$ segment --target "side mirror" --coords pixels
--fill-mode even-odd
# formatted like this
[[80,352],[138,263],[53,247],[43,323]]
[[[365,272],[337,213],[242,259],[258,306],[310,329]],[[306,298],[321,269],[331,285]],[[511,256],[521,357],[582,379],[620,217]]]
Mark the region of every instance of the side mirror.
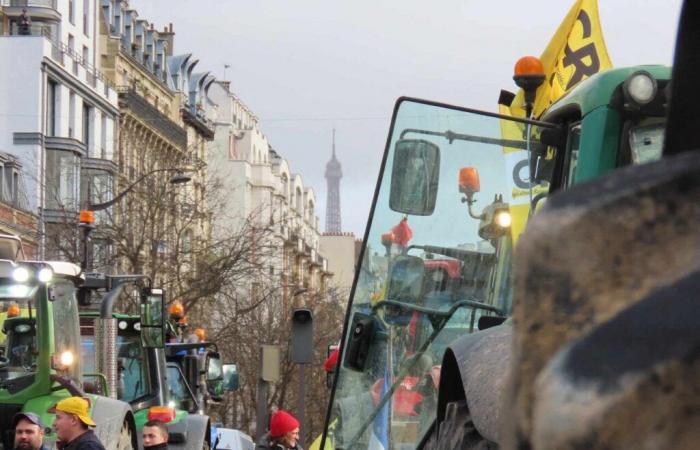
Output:
[[165,339],[164,313],[165,293],[163,289],[150,288],[146,288],[142,291],[141,300],[141,313],[140,317],[141,329],[141,339],[143,347],[148,348],[160,348],[164,347]]
[[436,144],[423,140],[400,140],[396,143],[394,155],[391,182],[389,205],[392,210],[402,213],[416,215],[430,215],[434,212],[438,189],[440,165],[440,149]]
[[390,268],[386,299],[398,301],[405,303],[419,303],[422,297],[423,284],[425,269],[423,260],[419,257],[403,255],[397,257],[393,260]]
[[220,354],[216,352],[208,352],[206,359],[206,378],[207,382],[223,380],[224,376],[223,368],[220,357]]
[[208,352],[206,359],[206,384],[208,393],[214,401],[220,401],[224,391],[224,376],[223,367],[220,358],[220,354],[216,352]]
[[223,364],[223,387],[224,391],[231,392],[237,391],[239,388],[239,383],[240,381],[238,369],[236,364]]
[[352,318],[351,331],[347,345],[344,358],[344,365],[347,369],[363,372],[369,355],[370,346],[374,336],[374,317],[357,311]]

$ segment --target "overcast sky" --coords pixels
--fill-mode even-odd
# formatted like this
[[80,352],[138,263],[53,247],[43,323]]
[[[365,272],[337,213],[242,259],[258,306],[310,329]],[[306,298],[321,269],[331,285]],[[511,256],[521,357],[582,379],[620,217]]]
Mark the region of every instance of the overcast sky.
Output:
[[[399,96],[406,95],[494,111],[500,89],[516,90],[511,79],[514,62],[522,55],[540,55],[574,0],[390,0],[132,0],[131,6],[160,29],[171,22],[175,25],[175,53],[193,53],[201,60],[196,70],[207,70],[222,79],[224,63],[232,67],[225,73],[234,91],[256,114],[273,147],[290,162],[291,170],[302,174],[305,185],[315,188],[322,228],[325,224],[325,181],[322,173],[330,156],[332,128],[337,129],[337,153],[344,169],[341,191],[343,229],[363,235],[381,156],[384,148],[393,104]],[[613,65],[671,64],[681,0],[598,0],[602,27]]]

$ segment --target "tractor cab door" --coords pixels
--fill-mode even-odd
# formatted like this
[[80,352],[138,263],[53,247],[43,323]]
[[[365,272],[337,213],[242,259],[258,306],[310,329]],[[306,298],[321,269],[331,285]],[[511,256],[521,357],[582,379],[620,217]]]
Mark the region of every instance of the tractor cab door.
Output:
[[549,191],[547,164],[535,168],[531,161],[546,161],[556,156],[558,150],[540,140],[544,131],[554,128],[546,123],[521,120],[473,110],[406,98],[398,100],[384,157],[348,311],[329,415],[321,448],[363,449],[380,445],[386,450],[416,448],[434,422],[442,353],[451,340],[479,329],[479,324],[501,322],[511,313],[511,250],[529,216],[530,206]]

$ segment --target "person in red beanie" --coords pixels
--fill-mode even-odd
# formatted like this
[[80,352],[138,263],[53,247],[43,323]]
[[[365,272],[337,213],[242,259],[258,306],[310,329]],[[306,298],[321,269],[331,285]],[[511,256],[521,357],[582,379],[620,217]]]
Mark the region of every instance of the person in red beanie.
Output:
[[270,421],[270,431],[262,438],[262,442],[258,443],[256,450],[303,450],[298,443],[299,437],[299,429],[300,423],[294,416],[287,412],[282,410],[278,410],[272,414]]

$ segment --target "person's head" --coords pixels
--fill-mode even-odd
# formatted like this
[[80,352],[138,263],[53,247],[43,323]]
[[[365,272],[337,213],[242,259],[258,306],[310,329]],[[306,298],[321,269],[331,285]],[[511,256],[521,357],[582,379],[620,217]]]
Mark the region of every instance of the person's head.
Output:
[[159,420],[149,420],[144,426],[142,435],[144,447],[150,447],[166,443],[168,442],[168,429],[164,422]]
[[299,428],[300,424],[298,420],[288,412],[282,410],[278,410],[272,414],[270,421],[270,436],[273,440],[287,448],[291,448],[295,447],[299,438]]
[[43,442],[45,426],[39,417],[35,413],[28,412],[26,413],[17,413],[13,418],[12,424],[15,430],[15,435],[14,448],[22,450],[39,450]]
[[84,433],[90,426],[94,427],[96,425],[89,415],[89,409],[90,405],[89,400],[81,397],[70,397],[60,401],[48,411],[57,414],[53,426],[59,440],[65,442],[69,442]]

